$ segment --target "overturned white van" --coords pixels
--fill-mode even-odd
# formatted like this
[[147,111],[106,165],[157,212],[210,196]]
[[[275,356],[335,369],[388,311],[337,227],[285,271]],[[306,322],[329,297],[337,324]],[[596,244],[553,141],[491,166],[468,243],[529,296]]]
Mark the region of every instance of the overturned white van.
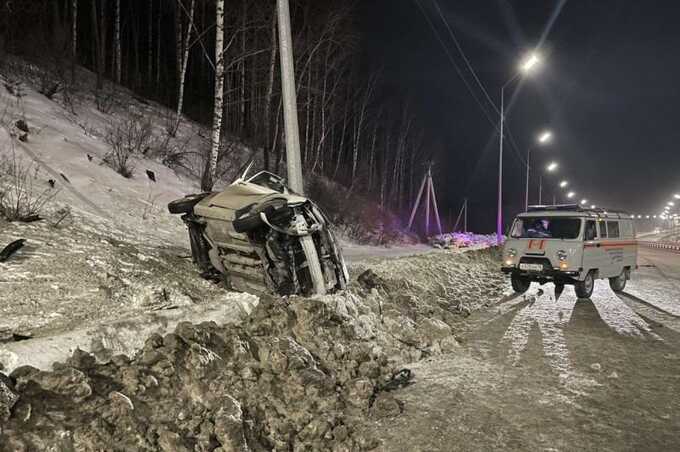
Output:
[[595,280],[608,278],[611,288],[618,292],[623,291],[632,271],[637,269],[637,243],[632,215],[618,211],[582,208],[576,205],[560,205],[556,206],[534,206],[516,217],[504,247],[502,271],[510,275],[513,289],[521,293],[527,290],[532,282],[553,282],[558,287],[573,283],[578,298],[589,298],[593,291]]

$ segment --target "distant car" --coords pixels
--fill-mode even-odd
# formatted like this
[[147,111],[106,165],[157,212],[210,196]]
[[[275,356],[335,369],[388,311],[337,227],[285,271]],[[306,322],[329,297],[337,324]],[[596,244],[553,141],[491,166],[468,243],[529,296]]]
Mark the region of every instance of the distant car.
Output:
[[632,216],[624,212],[609,211],[602,209],[585,209],[575,205],[560,206],[541,206],[529,207],[528,212],[518,215],[514,221],[509,237],[504,246],[502,272],[510,274],[513,289],[520,293],[526,292],[532,282],[554,282],[557,287],[573,283],[578,298],[589,298],[593,292],[595,280],[608,278],[611,288],[616,292],[623,291],[632,271],[637,269],[637,244]]
[[341,251],[326,216],[311,200],[291,192],[282,178],[264,170],[247,179],[251,164],[242,176],[221,192],[195,194],[172,202],[167,206],[171,214],[180,214],[188,228],[193,259],[206,276],[219,276],[233,289],[257,294],[266,293],[307,296],[345,289],[349,276]]

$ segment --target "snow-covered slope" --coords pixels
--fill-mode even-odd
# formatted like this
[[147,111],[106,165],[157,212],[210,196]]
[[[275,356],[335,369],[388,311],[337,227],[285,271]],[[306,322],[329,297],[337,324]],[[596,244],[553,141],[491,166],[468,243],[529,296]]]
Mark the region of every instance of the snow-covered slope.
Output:
[[[36,335],[47,334],[98,322],[106,322],[150,311],[223,300],[226,292],[220,287],[201,279],[190,259],[187,234],[181,219],[168,213],[166,206],[169,201],[200,190],[197,180],[188,170],[181,174],[151,158],[135,156],[133,178],[124,178],[102,162],[109,148],[104,139],[108,126],[130,114],[142,115],[152,120],[154,133],[158,139],[165,138],[165,122],[173,113],[159,105],[137,99],[128,92],[121,90],[116,95],[118,103],[110,115],[97,111],[93,95],[86,90],[80,92],[71,111],[60,99],[50,100],[24,82],[18,90],[5,87],[16,82],[6,75],[0,74],[0,161],[18,161],[24,168],[30,168],[30,183],[35,193],[47,190],[53,198],[40,212],[44,220],[36,223],[8,223],[0,218],[0,249],[14,240],[25,239],[25,246],[8,261],[0,264],[0,330]],[[200,126],[185,119],[169,145],[199,149],[205,131]],[[30,128],[26,141],[20,141],[16,123],[21,119]],[[0,182],[6,187],[12,183],[9,174],[0,174]],[[146,175],[147,169],[155,174],[155,183]]]

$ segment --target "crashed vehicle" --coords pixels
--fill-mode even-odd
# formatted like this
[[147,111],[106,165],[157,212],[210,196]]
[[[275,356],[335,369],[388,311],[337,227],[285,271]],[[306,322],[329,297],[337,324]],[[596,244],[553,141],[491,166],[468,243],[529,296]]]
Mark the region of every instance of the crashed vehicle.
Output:
[[346,287],[349,276],[340,248],[331,230],[327,216],[311,200],[293,193],[282,178],[264,170],[247,179],[252,162],[242,175],[223,191],[190,195],[172,202],[167,206],[171,214],[182,214],[182,219],[188,228],[193,260],[207,277],[220,277],[231,289],[258,294],[297,295],[308,296],[335,292]]

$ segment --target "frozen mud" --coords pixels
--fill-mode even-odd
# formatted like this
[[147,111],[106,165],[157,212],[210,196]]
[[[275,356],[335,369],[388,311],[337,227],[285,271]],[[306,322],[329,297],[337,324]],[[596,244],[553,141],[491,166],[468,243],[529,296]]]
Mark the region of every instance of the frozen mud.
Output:
[[452,255],[437,253],[376,263],[365,263],[352,269],[358,279],[352,290],[338,295],[316,298],[262,299],[246,322],[239,325],[199,324],[180,323],[173,333],[148,337],[141,351],[131,358],[120,355],[103,362],[81,351],[49,372],[26,366],[15,369],[8,378],[0,380],[0,450],[146,450],[151,451],[370,450],[380,446],[378,439],[365,435],[363,425],[368,421],[399,416],[405,408],[396,389],[409,384],[411,375],[401,366],[428,356],[457,350],[456,329],[467,313],[500,296],[505,283],[495,270],[498,264],[492,250]]

